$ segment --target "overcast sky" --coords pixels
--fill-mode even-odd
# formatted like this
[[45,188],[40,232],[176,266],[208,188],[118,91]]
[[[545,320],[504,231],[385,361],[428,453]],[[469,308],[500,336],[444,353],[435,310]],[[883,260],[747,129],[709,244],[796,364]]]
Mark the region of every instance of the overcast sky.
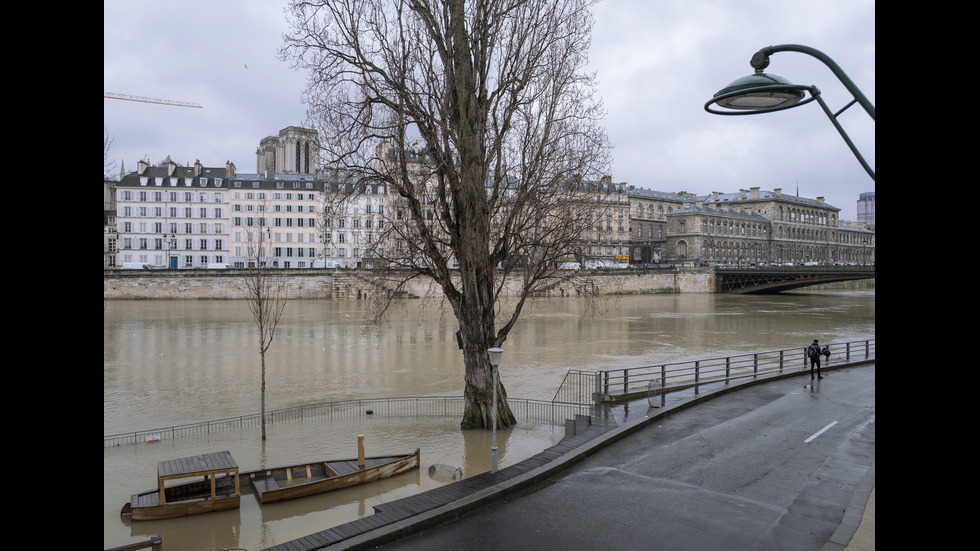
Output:
[[[792,43],[814,47],[834,59],[874,104],[875,100],[875,0],[825,0],[819,3],[782,0],[606,0],[597,7],[590,59],[600,82],[599,93],[608,112],[605,127],[614,145],[612,180],[659,191],[732,192],[756,186],[812,197],[824,196],[827,202],[841,209],[841,218],[854,220],[858,195],[876,188],[818,105],[763,115],[723,116],[707,114],[702,107],[715,92],[752,71],[748,60],[763,46]],[[284,14],[285,0],[178,0],[158,1],[104,0],[104,92],[183,101],[203,105],[198,109],[104,99],[104,127],[113,141],[109,157],[130,172],[141,158],[156,163],[169,156],[182,165],[199,160],[208,167],[233,161],[239,172],[255,172],[258,141],[289,125],[304,125],[307,120],[301,96],[307,77],[276,58],[286,27]],[[768,71],[798,84],[816,85],[833,111],[842,108],[852,99],[824,64],[802,53],[775,53]],[[839,120],[874,170],[875,166],[875,123],[855,104]]]

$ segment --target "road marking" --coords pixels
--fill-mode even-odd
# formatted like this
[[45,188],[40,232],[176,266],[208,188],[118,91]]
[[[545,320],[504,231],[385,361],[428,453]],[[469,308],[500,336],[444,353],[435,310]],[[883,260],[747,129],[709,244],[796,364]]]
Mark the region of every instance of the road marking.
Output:
[[805,440],[804,443],[809,443],[813,440],[832,427],[838,422],[834,421],[821,429],[817,432]]

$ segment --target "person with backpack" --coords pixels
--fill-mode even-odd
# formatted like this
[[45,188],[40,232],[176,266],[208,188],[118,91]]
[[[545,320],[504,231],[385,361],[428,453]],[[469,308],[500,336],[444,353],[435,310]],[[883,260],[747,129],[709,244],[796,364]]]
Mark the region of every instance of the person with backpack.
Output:
[[823,378],[820,371],[820,356],[822,352],[817,339],[814,339],[811,345],[808,346],[806,350],[806,356],[810,359],[811,381],[814,377],[814,366],[816,369],[816,375],[819,380]]

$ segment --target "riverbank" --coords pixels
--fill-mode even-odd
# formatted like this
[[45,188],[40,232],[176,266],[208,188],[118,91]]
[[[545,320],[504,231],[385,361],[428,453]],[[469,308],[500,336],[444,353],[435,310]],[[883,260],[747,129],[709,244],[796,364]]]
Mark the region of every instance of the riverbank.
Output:
[[[105,270],[104,275],[104,300],[211,299],[247,299],[245,280],[248,270],[183,270],[177,271],[131,270]],[[554,297],[574,297],[598,292],[602,294],[645,294],[710,293],[715,289],[714,272],[709,268],[596,271],[587,270],[566,272],[536,295]],[[369,270],[296,270],[283,271],[290,299],[368,299],[388,292],[398,282],[381,279],[377,273]],[[407,298],[440,297],[443,291],[431,280],[417,278],[398,290]],[[512,294],[516,294],[521,281],[515,280]]]
[[[718,292],[717,273],[714,268],[670,268],[651,269],[589,270],[563,272],[552,282],[534,295],[541,297],[573,297],[591,295],[623,295],[709,293]],[[248,297],[245,280],[248,270],[104,270],[104,300],[240,300]],[[379,277],[379,272],[368,270],[303,270],[295,269],[283,272],[290,299],[350,299],[361,300],[386,295],[400,282]],[[442,297],[442,289],[431,280],[419,277],[398,288],[398,293],[406,298]],[[863,290],[874,289],[874,279],[848,283],[842,288]],[[506,295],[516,295],[519,291],[520,279],[514,279],[513,286]]]

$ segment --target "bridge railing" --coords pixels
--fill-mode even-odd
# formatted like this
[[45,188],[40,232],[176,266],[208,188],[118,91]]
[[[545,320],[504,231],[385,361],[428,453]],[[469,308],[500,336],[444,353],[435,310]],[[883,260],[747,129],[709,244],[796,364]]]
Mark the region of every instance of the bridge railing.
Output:
[[827,264],[807,265],[803,263],[772,264],[761,263],[757,264],[753,263],[733,263],[731,264],[717,264],[712,266],[717,270],[722,271],[736,271],[743,270],[760,271],[783,272],[828,273],[849,272],[874,272],[876,268],[874,264]]
[[[703,384],[727,383],[736,379],[809,368],[809,361],[806,356],[804,347],[784,349],[703,359],[597,371],[593,372],[570,370],[555,395],[554,402],[577,404],[618,401],[647,397],[662,396],[669,392],[698,387]],[[875,339],[829,344],[830,358],[822,357],[823,367],[844,363],[851,363],[875,359]]]

